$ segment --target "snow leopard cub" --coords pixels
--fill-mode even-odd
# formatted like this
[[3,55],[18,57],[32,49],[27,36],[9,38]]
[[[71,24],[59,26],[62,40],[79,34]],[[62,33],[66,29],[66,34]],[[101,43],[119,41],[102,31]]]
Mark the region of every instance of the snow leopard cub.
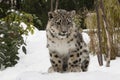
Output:
[[82,36],[75,24],[73,20],[73,18],[75,15],[75,11],[68,11],[61,9],[59,9],[52,12],[49,12],[48,15],[49,18],[46,29],[47,43],[47,47],[49,50],[50,57],[50,61],[52,66],[48,69],[48,72],[62,72],[60,73],[67,72],[76,72],[87,71],[89,63],[89,52],[87,46],[83,40]]

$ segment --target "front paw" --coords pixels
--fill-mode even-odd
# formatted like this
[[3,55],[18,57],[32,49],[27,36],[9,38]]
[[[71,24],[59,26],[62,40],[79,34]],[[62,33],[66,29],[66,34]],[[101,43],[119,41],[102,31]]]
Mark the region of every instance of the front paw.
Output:
[[69,67],[67,72],[81,72],[82,71],[80,66],[72,66],[74,67]]
[[49,66],[48,73],[52,73],[55,72],[52,66],[50,68]]

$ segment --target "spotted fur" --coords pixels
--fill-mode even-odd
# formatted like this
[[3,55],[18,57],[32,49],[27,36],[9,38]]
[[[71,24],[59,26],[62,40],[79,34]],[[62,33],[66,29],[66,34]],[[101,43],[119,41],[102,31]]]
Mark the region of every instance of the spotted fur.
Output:
[[47,47],[49,50],[50,57],[50,61],[52,66],[48,69],[48,72],[74,72],[87,71],[87,70],[89,63],[89,52],[87,46],[83,40],[81,33],[80,33],[75,25],[74,21],[73,20],[74,14],[75,16],[75,11],[68,11],[60,9],[58,9],[53,12],[49,12],[48,15],[49,18],[48,23],[46,28],[47,42]]

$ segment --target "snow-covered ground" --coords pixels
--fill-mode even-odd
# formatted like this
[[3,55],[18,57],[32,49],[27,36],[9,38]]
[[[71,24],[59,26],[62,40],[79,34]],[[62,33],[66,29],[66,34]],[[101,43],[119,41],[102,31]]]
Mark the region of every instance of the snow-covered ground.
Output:
[[[27,52],[26,56],[22,51],[23,50],[19,50],[20,55],[19,53],[20,58],[19,62],[14,67],[10,67],[5,70],[1,71],[0,72],[0,80],[120,80],[120,69],[119,71],[120,65],[120,58],[115,59],[117,60],[111,61],[111,67],[105,67],[105,63],[104,62],[104,66],[101,67],[98,65],[97,58],[96,56],[92,56],[91,54],[91,59],[89,68],[88,72],[72,73],[47,73],[47,70],[50,66],[50,64],[48,50],[46,47],[46,35],[45,31],[38,31],[36,28],[35,31],[34,35],[29,35],[28,37],[24,37],[27,44],[26,49],[27,47]],[[87,44],[89,40],[89,37],[86,35],[88,34],[83,33],[84,38],[86,42]]]

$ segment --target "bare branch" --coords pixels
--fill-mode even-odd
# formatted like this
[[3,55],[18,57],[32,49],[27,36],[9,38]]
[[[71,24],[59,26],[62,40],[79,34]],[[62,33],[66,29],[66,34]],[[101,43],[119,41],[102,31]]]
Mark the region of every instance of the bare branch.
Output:
[[53,11],[53,0],[51,0],[51,11]]
[[55,10],[59,9],[58,8],[59,0],[56,0],[56,5]]

